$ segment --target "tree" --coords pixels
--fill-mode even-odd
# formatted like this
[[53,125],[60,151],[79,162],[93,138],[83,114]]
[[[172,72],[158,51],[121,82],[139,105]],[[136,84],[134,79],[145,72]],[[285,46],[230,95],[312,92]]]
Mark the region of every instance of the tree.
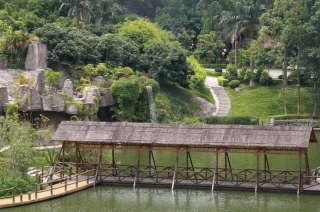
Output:
[[194,52],[195,57],[202,63],[217,63],[218,59],[220,59],[220,55],[223,50],[225,46],[225,44],[220,39],[214,31],[211,32],[207,34],[200,34],[197,38],[197,47],[195,51]]
[[99,37],[89,32],[84,30],[68,28],[64,27],[60,27],[54,24],[47,24],[42,27],[34,31],[39,37],[41,42],[47,45],[48,53],[47,57],[49,64],[61,63],[62,62],[74,65],[82,61],[86,64],[91,63],[96,63],[100,61],[101,55],[97,45],[100,41]]
[[184,52],[179,48],[173,46],[167,43],[158,42],[154,44],[147,47],[144,57],[151,77],[160,82],[163,81],[178,83],[182,85],[188,85],[189,77],[194,74],[190,67],[186,61],[186,56]]
[[147,114],[146,110],[148,110],[148,105],[147,96],[142,94],[146,94],[145,87],[148,85],[152,86],[155,92],[159,91],[159,84],[153,80],[145,77],[139,77],[135,75],[130,76],[121,78],[113,83],[110,89],[112,93],[116,98],[119,105],[120,110],[118,114],[120,115],[120,120],[131,121],[147,121],[146,113]]
[[90,1],[84,0],[60,0],[61,4],[59,11],[68,10],[68,16],[71,17],[75,17],[76,21],[76,28],[79,29],[79,22],[81,21],[85,21],[89,22],[89,21],[91,17],[91,6]]
[[159,25],[163,29],[168,30],[176,34],[183,33],[184,31],[189,32],[194,32],[195,37],[200,34],[201,28],[201,18],[200,20],[201,15],[200,11],[196,7],[199,0],[187,0],[189,1],[181,0],[176,0],[174,1],[166,1],[163,8],[157,8],[155,20]]
[[148,46],[152,44],[160,41],[163,42],[171,42],[175,39],[174,38],[173,34],[167,31],[163,30],[160,29],[155,23],[151,23],[151,22],[145,19],[140,19],[132,21],[127,21],[123,23],[120,27],[118,31],[118,36],[123,37],[129,38],[135,42],[139,47],[140,52],[143,53]]
[[[223,29],[221,33],[222,37],[226,39],[231,39],[233,44],[234,41],[236,47],[238,42],[236,42],[241,35],[244,35],[248,41],[250,47],[251,41],[257,38],[260,25],[259,18],[266,9],[264,5],[260,4],[260,1],[258,0],[253,4],[250,2],[244,0],[240,0],[235,3],[235,12],[228,11],[223,14],[221,18],[220,24]],[[252,74],[254,71],[254,66],[253,61],[254,63],[253,53],[250,56],[250,67]],[[250,80],[250,86],[254,85],[253,77]],[[236,54],[237,57],[237,51]],[[236,65],[237,68],[237,64]]]
[[320,3],[317,1],[311,1],[306,4],[306,13],[304,14],[309,14],[309,16],[304,23],[303,28],[303,33],[300,33],[301,37],[300,59],[301,66],[304,66],[311,73],[311,77],[313,81],[314,85],[314,107],[312,116],[317,118],[319,114],[318,107],[318,87],[320,75],[320,66],[319,62],[320,58]]
[[26,57],[28,44],[33,40],[38,38],[33,35],[21,30],[19,31],[15,31],[11,29],[10,29],[5,33],[4,40],[4,53],[8,55],[9,57],[9,61],[17,63],[18,67],[22,67],[23,63],[24,62]]
[[32,159],[34,155],[35,149],[32,147],[42,144],[48,134],[52,135],[52,131],[48,128],[41,128],[42,132],[38,130],[30,123],[26,121],[20,121],[18,115],[18,106],[15,104],[7,104],[5,107],[6,117],[0,117],[0,146],[3,147],[4,146],[9,148],[3,152],[1,152],[1,155],[4,159],[4,172],[0,172],[1,176],[0,181],[8,179],[15,177],[17,178],[26,176],[27,167],[31,166]]
[[122,14],[125,10],[125,8],[120,5],[114,0],[99,0],[94,3],[92,11],[95,30],[104,34],[106,33],[106,30],[104,26],[103,27],[104,21],[110,21],[115,20],[118,14]]
[[106,34],[101,40],[99,44],[99,48],[101,52],[102,56],[101,60],[106,62],[107,63],[109,68],[113,68],[121,66],[124,67],[128,66],[136,70],[140,67],[141,63],[139,48],[138,44],[134,43],[131,39],[117,36],[118,35]]

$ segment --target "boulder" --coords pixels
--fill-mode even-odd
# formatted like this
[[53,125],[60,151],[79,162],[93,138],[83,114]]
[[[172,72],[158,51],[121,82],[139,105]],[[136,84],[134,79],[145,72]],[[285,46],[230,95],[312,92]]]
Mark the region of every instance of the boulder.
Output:
[[28,71],[33,70],[42,69],[46,70],[47,68],[47,47],[46,45],[39,42],[33,41],[28,47],[28,51],[25,65],[25,69]]
[[30,103],[29,107],[31,111],[39,111],[43,110],[42,104],[42,100],[41,96],[38,91],[39,90],[31,89],[29,90],[30,96]]
[[0,69],[7,69],[7,60],[5,55],[0,55]]
[[20,85],[18,89],[18,105],[20,109],[20,110],[25,111],[30,110],[30,93],[29,89],[30,90],[28,85]]
[[52,106],[51,95],[46,95],[48,96],[42,96],[42,100],[43,110],[46,111],[52,111]]
[[9,101],[8,91],[7,87],[0,87],[0,111],[3,111],[4,109],[4,105],[8,103]]
[[201,117],[205,116],[209,116],[213,115],[216,110],[216,106],[204,99],[200,97],[193,97],[193,99],[199,106],[199,110],[197,111],[197,115]]
[[63,98],[63,97],[58,94],[53,95],[51,96],[52,110],[55,111],[60,112],[65,111],[65,102]]
[[34,86],[36,90],[40,92],[40,93],[43,92],[43,91],[45,87],[44,78],[44,74],[45,70],[36,70],[34,73],[34,77],[33,75],[34,81],[33,86]]
[[63,93],[72,97],[73,95],[73,84],[71,80],[70,79],[66,79],[64,82],[64,84],[62,90]]
[[113,97],[111,92],[110,89],[106,88],[103,90],[105,91],[103,96],[100,96],[99,100],[100,104],[100,107],[111,106],[115,104],[116,103],[114,98]]
[[93,85],[100,87],[104,87],[103,88],[107,87],[107,83],[105,79],[103,78],[105,77],[100,76],[96,76],[98,77],[95,77],[93,81]]
[[66,113],[70,114],[74,114],[74,115],[78,114],[78,109],[76,103],[72,102],[74,103],[68,103],[66,106]]

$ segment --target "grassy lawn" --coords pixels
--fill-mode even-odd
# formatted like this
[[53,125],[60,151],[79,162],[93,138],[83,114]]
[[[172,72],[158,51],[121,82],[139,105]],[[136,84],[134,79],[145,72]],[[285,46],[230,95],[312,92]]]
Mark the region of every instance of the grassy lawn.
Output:
[[[240,92],[236,92],[235,90],[229,88],[225,88],[225,89],[229,96],[231,101],[231,110],[228,116],[252,116],[259,117],[260,122],[269,123],[269,117],[273,115],[284,115],[284,108],[282,94],[282,86],[273,86],[269,87],[261,86],[250,87],[246,85],[240,85],[244,89]],[[313,110],[313,99],[312,88],[301,88],[301,110],[300,114],[311,114]],[[294,86],[292,86],[287,89],[286,93],[287,101],[287,114],[297,114],[297,88]]]

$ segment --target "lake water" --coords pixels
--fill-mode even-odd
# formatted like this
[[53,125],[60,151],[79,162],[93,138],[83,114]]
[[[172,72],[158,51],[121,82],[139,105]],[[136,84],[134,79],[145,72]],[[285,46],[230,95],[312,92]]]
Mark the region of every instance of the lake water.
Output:
[[6,209],[1,209],[1,212],[50,212],[92,212],[109,211],[113,212],[133,211],[131,212],[168,211],[213,211],[232,212],[236,211],[243,212],[271,211],[292,212],[312,212],[320,211],[320,195],[302,194],[298,196],[293,193],[262,192],[256,194],[252,191],[237,191],[219,190],[212,192],[210,190],[180,189],[176,189],[172,192],[170,188],[137,188],[114,186],[102,185],[73,194],[64,197],[26,206]]

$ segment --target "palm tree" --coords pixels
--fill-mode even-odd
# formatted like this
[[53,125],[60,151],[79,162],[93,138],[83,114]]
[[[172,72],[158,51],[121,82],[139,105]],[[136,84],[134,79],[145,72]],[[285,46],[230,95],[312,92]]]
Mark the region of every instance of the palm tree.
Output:
[[[235,3],[234,7],[234,11],[225,11],[221,17],[220,26],[224,28],[221,33],[222,38],[226,39],[230,39],[234,42],[236,47],[238,38],[239,39],[240,35],[244,35],[246,39],[249,39],[249,46],[252,40],[257,38],[258,32],[260,27],[259,18],[266,9],[264,5],[258,0],[252,5],[248,4],[248,1],[244,0],[240,0]],[[250,58],[250,67],[252,74],[254,70],[253,60],[253,56],[251,53]],[[250,82],[250,86],[254,85],[253,79],[251,76]],[[236,50],[237,51],[237,47]],[[237,68],[237,64],[236,65]]]
[[21,30],[17,31],[11,29],[6,32],[6,33],[3,38],[2,42],[3,42],[4,51],[8,54],[9,58],[9,61],[14,62],[19,66],[17,67],[21,67],[26,57],[28,44],[29,45],[33,40],[38,40],[38,38],[33,34],[29,34],[26,32]]
[[93,9],[93,14],[95,29],[102,32],[102,34],[105,34],[105,30],[102,26],[104,21],[109,20],[113,20],[117,14],[122,13],[124,12],[124,8],[120,5],[114,2],[116,1],[113,0],[101,0],[97,2]]
[[91,5],[89,1],[85,0],[60,0],[61,5],[59,9],[59,11],[66,10],[68,10],[68,16],[71,17],[75,17],[76,19],[76,27],[78,30],[79,26],[79,22],[81,21],[85,21],[85,20],[89,22],[89,21],[91,17]]

